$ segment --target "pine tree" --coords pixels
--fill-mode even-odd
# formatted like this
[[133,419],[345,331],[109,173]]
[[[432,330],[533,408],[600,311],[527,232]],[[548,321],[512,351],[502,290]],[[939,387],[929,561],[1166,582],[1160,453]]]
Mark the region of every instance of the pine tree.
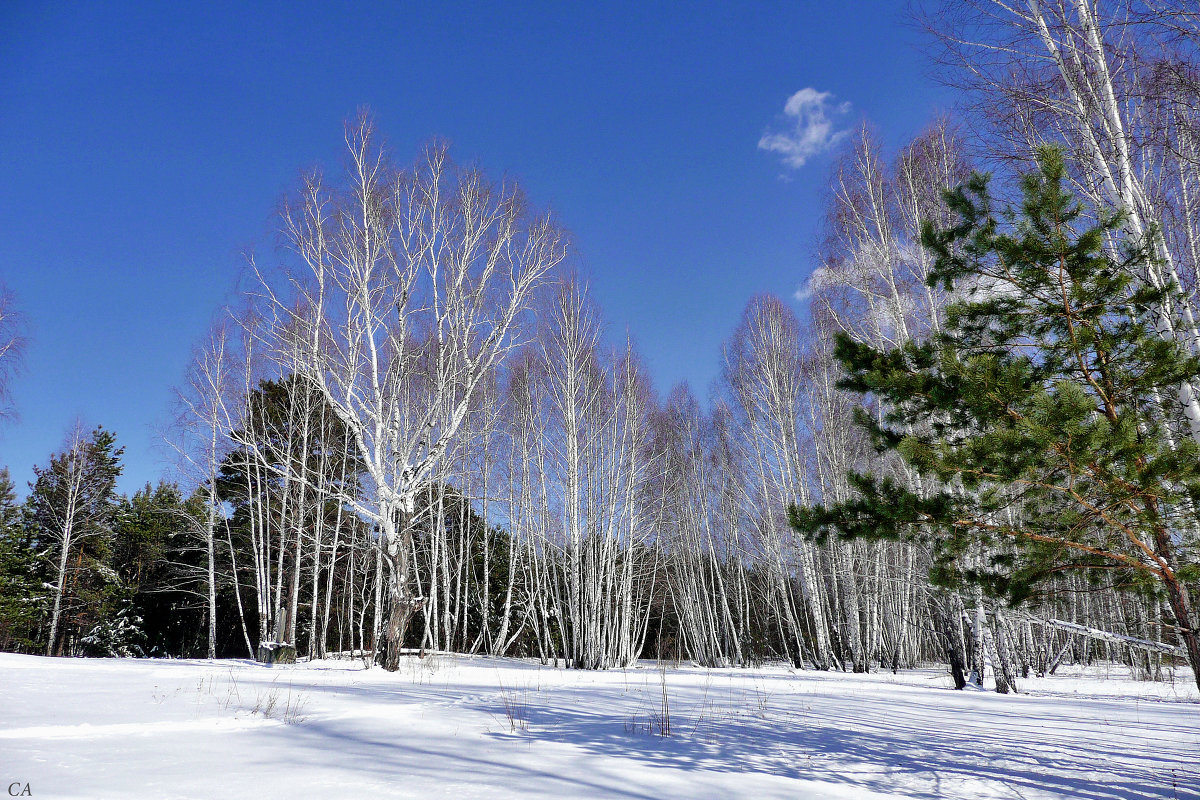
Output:
[[191,656],[204,654],[205,606],[203,602],[205,587],[198,585],[197,576],[203,574],[203,551],[196,547],[195,531],[204,518],[204,502],[198,495],[186,501],[176,484],[161,482],[156,486],[147,485],[130,497],[121,499],[116,516],[111,552],[111,566],[119,577],[127,604],[117,608],[118,614],[124,612],[126,622],[123,627],[113,618],[106,620],[112,630],[133,631],[133,620],[141,620],[137,626],[145,635],[144,641],[138,642],[149,655]]
[[35,649],[38,629],[46,595],[39,577],[38,561],[30,539],[22,506],[17,502],[14,485],[6,468],[0,468],[0,650],[28,651]]
[[1062,154],[1048,147],[1039,152],[1038,169],[1021,180],[1021,208],[997,213],[986,176],[978,175],[946,198],[961,222],[946,231],[924,230],[923,242],[937,260],[930,280],[961,298],[948,309],[945,332],[930,341],[881,352],[840,335],[835,350],[847,373],[843,387],[873,398],[881,412],[875,417],[860,408],[858,418],[882,452],[893,454],[921,480],[905,482],[885,474],[850,474],[857,497],[837,505],[791,510],[793,526],[809,536],[905,538],[929,544],[935,559],[933,579],[944,585],[973,581],[1016,604],[1033,596],[1052,576],[1075,572],[1120,589],[1140,590],[1165,599],[1200,686],[1200,655],[1191,588],[1200,576],[1197,505],[1200,500],[1200,454],[1191,438],[1172,430],[1163,406],[1181,383],[1200,377],[1200,361],[1154,331],[1149,310],[1174,300],[1167,289],[1148,288],[1134,280],[1153,257],[1150,242],[1130,242],[1118,257],[1105,244],[1121,240],[1122,214],[1090,214],[1066,189]]

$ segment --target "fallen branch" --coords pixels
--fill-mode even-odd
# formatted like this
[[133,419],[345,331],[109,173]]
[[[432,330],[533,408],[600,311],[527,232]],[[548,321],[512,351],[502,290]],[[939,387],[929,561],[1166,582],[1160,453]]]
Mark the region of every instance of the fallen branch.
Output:
[[1156,641],[1137,638],[1101,630],[1078,624],[1059,620],[1041,618],[1025,613],[1025,618],[1031,623],[1066,631],[1090,638],[1147,650],[1163,653],[1181,658],[1186,658],[1186,654],[1183,648]]

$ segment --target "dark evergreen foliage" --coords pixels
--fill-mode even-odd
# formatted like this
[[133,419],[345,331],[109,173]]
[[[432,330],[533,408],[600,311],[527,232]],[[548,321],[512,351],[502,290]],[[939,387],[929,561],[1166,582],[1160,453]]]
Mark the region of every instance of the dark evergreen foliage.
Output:
[[0,650],[31,651],[44,650],[42,627],[46,594],[42,564],[33,545],[31,529],[28,525],[24,507],[18,503],[14,486],[7,469],[0,469]]

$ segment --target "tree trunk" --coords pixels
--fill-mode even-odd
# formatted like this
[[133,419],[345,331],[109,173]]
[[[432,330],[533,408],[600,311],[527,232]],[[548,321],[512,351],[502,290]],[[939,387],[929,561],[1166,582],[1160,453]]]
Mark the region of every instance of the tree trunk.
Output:
[[[389,594],[390,604],[386,636],[386,652],[383,664],[384,668],[393,672],[398,670],[403,643],[411,620],[415,613],[423,604],[423,598],[414,597],[411,590],[410,557],[412,550],[412,531],[408,524],[411,511],[403,515],[405,519],[397,526],[392,510],[387,509],[384,516],[384,556],[389,572]],[[410,501],[406,508],[414,507]]]
[[68,555],[68,549],[71,543],[69,534],[63,538],[59,567],[54,596],[54,602],[51,619],[51,624],[48,641],[46,655],[50,656],[55,655],[53,651],[57,635],[61,612],[62,599],[64,594]]
[[1164,579],[1167,588],[1168,602],[1174,616],[1179,629],[1179,634],[1198,688],[1200,685],[1200,641],[1194,623],[1186,589],[1173,575],[1168,579]]
[[216,658],[215,644],[216,640],[216,594],[215,541],[216,511],[213,502],[210,498],[205,539],[207,566],[206,582],[207,598],[207,658],[211,660]]
[[931,611],[937,621],[942,642],[956,690],[963,690],[967,683],[966,670],[963,654],[963,647],[960,618],[957,612],[957,606],[949,596],[943,599],[931,599]]

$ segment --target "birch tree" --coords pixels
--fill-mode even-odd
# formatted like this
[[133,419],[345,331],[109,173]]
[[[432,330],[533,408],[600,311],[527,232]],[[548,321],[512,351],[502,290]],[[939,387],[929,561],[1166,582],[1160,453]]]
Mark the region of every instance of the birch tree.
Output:
[[347,498],[354,509],[375,524],[389,577],[386,668],[396,670],[409,621],[421,603],[411,574],[412,526],[418,491],[438,478],[443,456],[462,424],[479,383],[513,348],[531,296],[566,254],[566,236],[550,216],[532,211],[519,188],[510,181],[494,183],[478,169],[454,166],[443,143],[429,145],[413,168],[393,169],[366,113],[346,127],[347,162],[343,180],[327,183],[321,174],[309,174],[298,194],[287,201],[281,213],[282,236],[291,256],[277,274],[259,272],[262,296],[272,318],[275,353],[296,353],[296,374],[322,396],[346,428],[365,469],[369,499]]
[[[175,450],[188,477],[198,486],[205,500],[205,516],[200,534],[205,557],[204,593],[206,601],[207,631],[207,658],[216,658],[217,572],[219,529],[225,523],[221,500],[217,492],[218,472],[230,446],[233,420],[230,408],[238,406],[236,396],[230,396],[236,386],[237,370],[225,325],[218,324],[211,329],[203,342],[195,350],[184,384],[176,390],[177,418],[173,437],[168,440]],[[235,578],[237,564],[235,551],[230,546],[229,553]],[[234,580],[238,605],[241,612],[241,591]],[[246,636],[247,651],[253,652]]]
[[[805,649],[818,669],[830,669],[833,657],[829,640],[824,583],[818,572],[818,554],[810,543],[792,538],[784,514],[790,504],[806,505],[812,501],[801,407],[803,387],[800,350],[800,325],[793,311],[775,296],[753,298],[746,308],[740,324],[725,347],[724,381],[742,419],[744,443],[752,455],[755,473],[755,503],[758,509],[760,542],[773,573],[779,613],[795,645],[791,658],[801,665]],[[800,605],[798,609],[792,588],[793,578],[799,583]],[[805,636],[802,616],[806,619],[809,636]]]
[[100,427],[86,435],[81,425],[76,424],[68,436],[64,449],[52,457],[47,467],[34,467],[36,478],[31,485],[30,504],[40,543],[48,559],[53,583],[46,655],[61,654],[64,644],[61,620],[72,599],[71,592],[81,581],[83,570],[91,565],[83,546],[97,543],[102,547],[111,533],[112,518],[116,507],[115,482],[121,472],[119,461],[124,449],[116,447],[114,435]]
[[647,381],[631,346],[607,359],[602,348],[600,315],[581,283],[572,278],[562,285],[547,311],[546,328],[539,340],[541,359],[538,371],[545,403],[549,491],[542,492],[543,529],[556,557],[546,564],[559,574],[554,587],[561,592],[553,607],[569,663],[581,668],[603,668],[631,663],[637,656],[644,633],[645,611],[649,599],[641,582],[647,567],[644,546],[650,535],[650,521],[643,511],[642,489],[650,465],[647,459],[649,404]]

